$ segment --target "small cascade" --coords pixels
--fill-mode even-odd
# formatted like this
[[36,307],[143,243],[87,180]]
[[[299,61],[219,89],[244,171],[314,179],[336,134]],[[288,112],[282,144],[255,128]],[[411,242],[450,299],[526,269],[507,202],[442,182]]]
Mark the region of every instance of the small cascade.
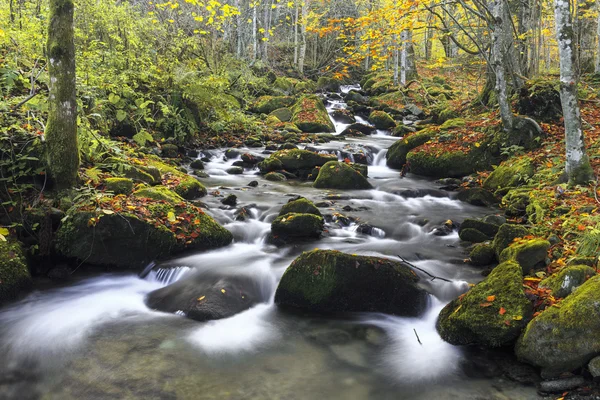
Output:
[[387,149],[381,149],[376,155],[374,159],[373,160],[372,165],[385,167],[386,165],[386,159],[385,157],[387,153]]
[[156,269],[151,271],[148,275],[148,279],[158,282],[164,285],[168,285],[173,283],[177,281],[183,277],[186,273],[190,271],[190,268],[185,266],[177,266],[179,267],[166,268],[160,267]]

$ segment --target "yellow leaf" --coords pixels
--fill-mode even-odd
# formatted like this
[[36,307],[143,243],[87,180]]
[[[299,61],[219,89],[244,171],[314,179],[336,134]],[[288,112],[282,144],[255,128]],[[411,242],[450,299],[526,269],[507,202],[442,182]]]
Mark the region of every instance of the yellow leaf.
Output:
[[461,309],[462,305],[460,305],[454,310],[453,314],[457,313],[457,312]]
[[205,299],[206,296],[202,296],[197,299],[199,301],[203,301],[201,300]]
[[221,289],[221,291],[223,294],[227,292],[226,291],[225,289]]
[[103,209],[102,212],[107,215],[111,215],[114,214],[114,211],[106,209]]
[[169,213],[168,211],[167,217],[170,223],[171,222],[175,222],[176,220],[175,214],[171,211]]
[[518,315],[520,316],[515,316],[514,315],[513,320],[515,320],[519,321],[523,319],[523,316]]
[[1,229],[0,227],[0,235],[7,236],[9,235],[9,230],[6,228],[2,227]]
[[476,142],[475,145],[475,147],[479,148],[481,146],[479,142]]

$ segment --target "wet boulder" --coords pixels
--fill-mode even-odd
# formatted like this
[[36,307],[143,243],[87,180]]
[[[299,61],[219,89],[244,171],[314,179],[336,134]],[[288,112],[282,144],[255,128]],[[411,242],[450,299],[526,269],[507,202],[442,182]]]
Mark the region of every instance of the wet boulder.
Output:
[[[458,232],[461,239],[467,241],[476,242],[480,242],[490,240],[495,236],[499,229],[499,226],[495,224],[476,219],[465,219],[461,225]],[[486,238],[483,240],[477,240],[479,241],[470,240],[474,237],[481,238]]]
[[335,110],[331,113],[331,117],[335,120],[334,121],[346,124],[352,124],[356,122],[355,118],[349,110],[337,109],[339,110]]
[[286,96],[262,96],[255,100],[250,107],[251,112],[269,114],[278,109],[292,106],[296,100],[292,97]]
[[350,90],[345,96],[346,103],[347,102],[352,101],[358,104],[365,105],[369,104],[368,103],[368,99],[360,93],[354,90]]
[[554,297],[559,298],[564,298],[570,294],[586,281],[597,274],[595,269],[586,265],[574,265],[563,268],[558,272],[543,280],[539,283],[539,287],[551,289]]
[[545,266],[545,262],[550,245],[548,241],[541,239],[531,239],[529,240],[523,240],[513,243],[501,252],[498,260],[501,262],[512,260],[520,264],[525,274]]
[[241,276],[216,276],[204,274],[197,274],[191,277],[184,277],[175,283],[149,293],[145,300],[148,308],[170,313],[182,313],[188,318],[199,321],[206,321],[227,318],[246,310],[258,303],[266,300],[262,294],[259,283],[249,277]]
[[292,108],[293,115],[291,122],[295,124],[302,132],[311,133],[322,133],[335,132],[335,128],[333,124],[321,99],[315,95],[305,95],[296,102]]
[[280,211],[279,215],[284,215],[290,213],[315,214],[313,215],[322,216],[319,210],[312,202],[307,199],[302,197],[298,199],[290,201],[283,206]]
[[358,134],[369,135],[376,133],[376,128],[362,123],[352,123],[341,132],[341,136],[350,136]]
[[13,300],[18,294],[22,290],[30,287],[32,282],[26,259],[22,250],[20,243],[10,238],[5,241],[0,239],[0,304],[7,301]]
[[148,165],[148,167],[154,167],[158,172],[160,177],[159,182],[161,181],[174,182],[169,184],[169,185],[174,191],[186,200],[192,200],[207,195],[207,190],[197,178],[193,177],[173,166],[163,162],[158,158],[148,157],[145,161]]
[[352,255],[330,250],[315,250],[299,255],[286,270],[278,286],[275,296],[275,302],[278,306],[328,314],[346,312],[379,312],[402,316],[418,316],[427,308],[428,294],[417,285],[418,277],[409,267],[402,263],[382,258]]
[[471,188],[460,191],[457,196],[457,199],[472,205],[479,206],[484,206],[489,207],[498,204],[498,199],[489,191],[485,189],[477,187],[478,188]]
[[271,232],[272,238],[284,241],[299,239],[319,238],[323,232],[324,226],[324,221],[322,217],[318,215],[305,213],[288,213],[277,217],[271,224]]
[[396,123],[392,117],[387,113],[383,111],[373,111],[369,116],[369,120],[377,129],[388,130],[394,128],[396,125]]
[[516,355],[523,361],[539,367],[548,375],[571,371],[584,366],[593,358],[600,353],[600,299],[600,276],[595,276],[587,281],[560,303],[560,307],[549,307],[529,323],[515,346]]
[[493,269],[489,276],[470,290],[444,307],[440,313],[437,323],[437,329],[441,337],[446,341],[455,345],[477,344],[492,347],[498,347],[510,344],[516,340],[532,314],[532,305],[526,297],[523,290],[523,277],[521,268],[516,262],[506,262]]
[[281,150],[269,155],[271,156],[257,165],[262,173],[267,173],[272,171],[285,170],[292,172],[304,170],[310,171],[315,167],[321,166],[330,161],[337,160],[337,156],[320,154],[318,153],[305,150],[295,149],[288,150]]
[[335,92],[339,92],[341,83],[339,80],[331,77],[325,77],[323,76],[318,79],[316,86],[317,90],[320,91]]
[[470,264],[477,266],[486,266],[491,264],[495,261],[496,257],[493,247],[490,244],[480,243],[473,247],[469,254]]
[[334,161],[330,161],[321,167],[317,177],[313,185],[315,188],[338,189],[370,189],[373,187],[364,176],[354,168],[346,163]]
[[292,117],[292,112],[290,108],[284,107],[285,108],[280,108],[270,113],[269,115],[274,116],[279,119],[279,121],[283,122],[287,122],[291,121]]
[[276,182],[280,182],[285,181],[287,180],[286,176],[280,173],[276,172],[270,172],[265,175],[265,179],[269,181]]
[[471,174],[476,170],[480,152],[466,148],[462,150],[445,150],[441,153],[436,150],[426,150],[421,147],[410,151],[406,157],[406,161],[410,163],[410,171],[415,174],[437,178],[452,177],[462,177]]
[[506,223],[501,225],[498,231],[493,240],[492,245],[498,258],[503,250],[507,248],[515,239],[523,237],[529,234],[529,231],[524,226]]
[[386,154],[386,163],[388,167],[398,169],[402,168],[406,164],[408,152],[413,149],[424,144],[433,137],[433,133],[428,131],[424,131],[407,136],[395,142],[388,150]]

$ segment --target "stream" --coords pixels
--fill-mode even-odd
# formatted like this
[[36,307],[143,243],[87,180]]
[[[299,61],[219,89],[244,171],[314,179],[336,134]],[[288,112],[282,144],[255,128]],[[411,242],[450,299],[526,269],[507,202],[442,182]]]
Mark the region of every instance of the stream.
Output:
[[[230,175],[225,172],[238,158],[224,158],[226,149],[209,150],[211,161],[204,164],[210,177],[202,180],[210,194],[202,199],[209,214],[234,234],[234,243],[225,248],[185,256],[160,263],[143,279],[131,272],[82,276],[61,287],[38,289],[20,301],[0,310],[0,399],[457,399],[537,399],[536,389],[499,377],[487,377],[474,362],[471,351],[444,343],[434,329],[439,309],[482,279],[481,271],[462,262],[467,255],[455,231],[447,236],[434,236],[432,230],[447,220],[460,221],[469,217],[481,217],[494,211],[456,201],[453,193],[441,191],[434,181],[411,176],[403,178],[385,165],[385,151],[397,138],[382,130],[373,135],[311,146],[321,151],[335,152],[341,160],[356,152],[364,154],[369,164],[369,181],[375,189],[360,191],[331,191],[312,188],[311,182],[269,182],[252,170],[245,170],[243,175]],[[287,266],[302,252],[316,248],[395,259],[398,254],[422,269],[452,281],[432,280],[418,271],[424,287],[432,294],[428,311],[421,318],[404,318],[372,313],[357,314],[337,319],[281,311],[272,303],[277,284]],[[202,323],[177,315],[150,310],[143,301],[147,293],[194,274],[247,275],[259,285],[266,301],[230,318]],[[336,217],[326,219],[326,232],[319,241],[276,247],[267,243],[266,236],[282,205],[299,194],[318,204],[323,215],[340,213],[353,218],[352,222]],[[238,197],[238,207],[224,207],[219,200],[232,193]],[[237,222],[235,211],[241,205],[250,210],[248,220]],[[264,148],[235,149],[264,157]],[[329,112],[346,106],[341,100],[327,105]],[[337,135],[348,125],[335,123]],[[360,224],[372,226],[366,235]],[[344,195],[331,201],[331,193]],[[258,187],[246,186],[256,179]]]

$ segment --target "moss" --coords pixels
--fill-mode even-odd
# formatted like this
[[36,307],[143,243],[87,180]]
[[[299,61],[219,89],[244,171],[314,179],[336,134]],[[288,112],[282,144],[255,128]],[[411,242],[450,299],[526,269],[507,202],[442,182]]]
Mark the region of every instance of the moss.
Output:
[[420,175],[440,178],[447,177],[461,177],[473,173],[476,168],[475,156],[469,151],[447,151],[440,154],[433,154],[423,151],[416,151],[409,152],[406,158],[411,166],[411,172]]
[[549,307],[529,323],[516,345],[515,350],[517,355],[521,360],[542,368],[548,373],[554,373],[569,372],[583,366],[591,359],[600,353],[600,300],[600,276],[595,276],[587,281],[555,307]]
[[471,264],[478,266],[484,266],[492,264],[496,258],[494,250],[491,245],[482,243],[474,246],[469,255],[470,260]]
[[506,262],[493,269],[489,276],[465,294],[449,303],[440,313],[437,324],[438,331],[444,340],[456,345],[478,344],[493,347],[497,347],[509,344],[516,340],[532,314],[532,306],[524,294],[522,283],[523,276],[520,266],[513,262]]
[[296,213],[313,214],[318,216],[322,216],[319,210],[312,202],[305,198],[301,198],[287,203],[280,209],[279,215],[284,215],[290,213]]
[[519,188],[511,190],[502,198],[501,205],[505,210],[506,215],[512,217],[517,217],[522,216],[526,214],[527,207],[530,202],[530,198],[531,188]]
[[275,303],[281,306],[294,307],[319,312],[375,311],[404,316],[418,316],[427,306],[427,294],[415,284],[419,278],[406,266],[398,262],[375,257],[357,256],[329,250],[315,250],[303,253],[290,264],[280,281],[275,296]]
[[456,128],[464,127],[466,124],[465,120],[462,118],[453,118],[455,119],[450,119],[445,121],[440,127],[440,130],[448,130]]
[[519,263],[523,269],[524,273],[528,273],[539,265],[544,263],[547,256],[547,252],[550,247],[550,243],[548,241],[541,239],[532,239],[514,243],[500,253],[499,262],[514,261]]
[[569,185],[586,185],[591,182],[595,181],[595,174],[587,155],[584,155],[580,163],[577,167],[570,170],[568,174],[568,179]]
[[285,96],[262,96],[255,100],[255,102],[250,106],[251,111],[257,113],[261,113],[268,114],[280,108],[289,107],[293,105],[295,100],[293,97]]
[[166,143],[161,146],[161,153],[163,157],[172,158],[177,158],[179,154],[179,150],[178,146],[174,144]]
[[563,298],[569,295],[574,290],[590,278],[597,274],[595,269],[586,265],[575,265],[566,267],[549,277],[543,280],[539,283],[539,287],[551,289],[554,297],[559,298]]
[[140,198],[147,198],[155,200],[166,201],[172,204],[182,203],[184,200],[180,195],[164,186],[157,186],[144,188],[138,190],[133,193],[134,196]]
[[535,79],[526,82],[524,86],[519,90],[518,97],[516,104],[516,108],[519,114],[527,115],[539,121],[548,122],[557,122],[562,116],[562,109],[559,90],[561,85],[557,80]]
[[306,133],[335,132],[335,128],[331,120],[323,103],[319,97],[315,95],[305,95],[296,102],[292,108],[293,116],[292,121],[301,131]]
[[388,167],[398,169],[402,168],[406,162],[406,157],[410,150],[422,145],[433,138],[433,132],[425,130],[425,131],[413,134],[397,141],[389,148],[386,154],[386,163]]
[[295,89],[297,93],[313,93],[316,89],[316,85],[311,81],[301,81],[296,84]]
[[286,181],[288,179],[283,174],[276,172],[270,172],[265,175],[265,179],[269,181],[278,182]]
[[512,159],[503,163],[494,170],[486,179],[483,184],[486,189],[493,190],[501,188],[515,187],[525,183],[528,179],[532,177],[535,171],[532,161],[529,157],[523,157],[517,160]]
[[501,225],[498,231],[493,240],[492,245],[497,256],[500,257],[501,252],[509,246],[515,239],[523,237],[529,234],[529,231],[525,227],[518,225],[510,224],[506,223],[506,224]]
[[[492,237],[496,235],[499,229],[499,225],[481,220],[475,219],[465,219],[462,223],[460,227],[461,230],[471,228],[476,229],[488,236]],[[460,229],[459,232],[460,235]]]
[[274,153],[268,158],[262,162],[258,164],[259,168],[263,173],[281,169],[285,169],[290,171],[294,171],[306,169],[311,169],[317,166],[322,166],[327,162],[333,160],[337,160],[337,157],[315,153],[310,151],[297,149],[291,149],[289,150],[281,150]]
[[0,241],[0,303],[12,300],[18,295],[19,291],[28,288],[31,284],[31,278],[25,257],[19,243],[9,238],[7,241]]
[[372,189],[371,185],[363,175],[347,164],[335,161],[331,161],[322,166],[316,179],[313,185],[316,188],[345,189]]
[[292,113],[290,109],[288,108],[282,108],[275,110],[269,115],[276,117],[279,121],[283,122],[287,122],[291,121],[292,117]]
[[108,178],[104,181],[106,190],[112,192],[117,195],[120,194],[127,195],[131,193],[133,189],[134,184],[132,179],[127,178]]
[[460,229],[459,236],[461,240],[470,242],[475,243],[479,243],[487,241],[491,239],[491,237],[474,228],[468,228],[464,229]]
[[278,92],[282,94],[287,96],[295,94],[295,87],[297,80],[291,78],[285,77],[277,77],[273,84],[273,88]]
[[396,125],[396,123],[392,117],[387,113],[383,111],[373,111],[369,116],[369,120],[377,129],[388,130],[394,128]]
[[[166,184],[170,184],[175,192],[185,199],[190,200],[205,196],[207,193],[207,189],[195,178],[187,174],[180,171],[176,168],[161,161],[157,158],[150,157],[145,160],[148,166],[157,168]],[[169,176],[164,176],[168,174]]]
[[318,80],[316,86],[316,90],[335,92],[339,92],[340,90],[340,86],[341,82],[334,78],[321,76]]
[[296,238],[318,238],[322,233],[324,226],[324,222],[322,217],[314,214],[292,213],[278,216],[273,222],[271,226],[272,233],[275,237]]

